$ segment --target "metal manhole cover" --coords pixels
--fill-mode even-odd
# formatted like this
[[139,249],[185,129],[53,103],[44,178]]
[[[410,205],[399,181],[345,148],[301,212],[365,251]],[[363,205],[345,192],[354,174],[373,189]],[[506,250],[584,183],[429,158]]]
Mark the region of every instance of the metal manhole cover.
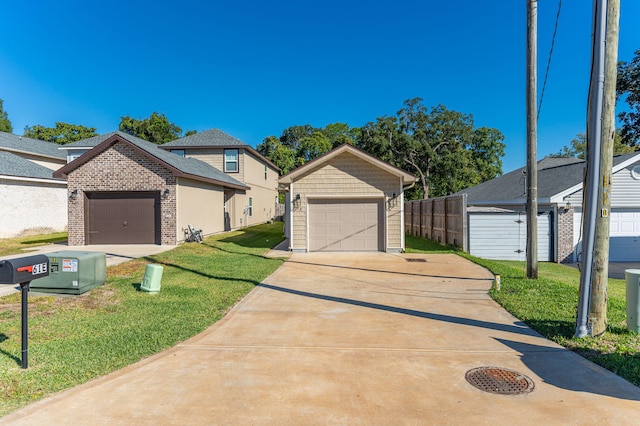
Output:
[[418,258],[406,258],[406,261],[411,262],[427,262],[427,260],[426,259]]
[[515,371],[507,369],[494,367],[480,367],[468,371],[465,376],[466,380],[475,387],[483,391],[496,394],[507,395],[517,395],[526,394],[532,392],[535,386],[533,381],[528,377]]

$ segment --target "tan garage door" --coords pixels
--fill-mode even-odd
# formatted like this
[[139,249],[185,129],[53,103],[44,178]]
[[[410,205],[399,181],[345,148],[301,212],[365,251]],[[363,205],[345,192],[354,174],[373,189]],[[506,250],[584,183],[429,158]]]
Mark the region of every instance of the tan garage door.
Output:
[[159,203],[159,193],[149,192],[97,192],[95,193],[87,193],[86,212],[86,244],[160,244]]
[[383,251],[383,232],[384,231],[382,201],[373,199],[357,200],[321,200],[309,200],[309,251]]

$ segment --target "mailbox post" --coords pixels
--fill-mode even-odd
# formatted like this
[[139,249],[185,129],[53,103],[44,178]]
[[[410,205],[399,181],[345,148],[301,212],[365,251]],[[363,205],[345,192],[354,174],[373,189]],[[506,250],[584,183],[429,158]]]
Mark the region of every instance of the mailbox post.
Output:
[[30,282],[35,279],[47,276],[49,275],[49,260],[47,256],[41,255],[36,255],[20,258],[0,261],[0,284],[19,284],[21,288],[21,309],[22,331],[22,348],[21,365],[23,369],[28,368],[28,294]]

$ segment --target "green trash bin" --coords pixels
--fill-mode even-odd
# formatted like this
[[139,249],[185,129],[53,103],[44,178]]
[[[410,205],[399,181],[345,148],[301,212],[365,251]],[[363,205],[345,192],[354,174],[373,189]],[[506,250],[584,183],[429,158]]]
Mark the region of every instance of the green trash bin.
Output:
[[626,312],[627,328],[632,331],[640,334],[640,269],[630,269],[625,270],[626,288]]
[[146,266],[144,277],[140,289],[144,291],[152,293],[156,293],[160,291],[161,285],[161,281],[163,270],[163,266],[152,264]]

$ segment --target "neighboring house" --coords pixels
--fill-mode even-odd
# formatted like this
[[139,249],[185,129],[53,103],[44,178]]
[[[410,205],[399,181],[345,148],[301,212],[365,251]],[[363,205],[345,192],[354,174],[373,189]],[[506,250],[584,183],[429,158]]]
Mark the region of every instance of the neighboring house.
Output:
[[[467,193],[469,253],[485,258],[525,260],[526,238],[526,179],[525,168],[521,168],[453,195]],[[537,163],[538,171],[538,260],[569,263],[579,261],[581,242],[582,210],[582,191],[585,161],[574,158],[545,158]],[[610,222],[610,262],[640,261],[640,153],[613,156]]]
[[53,178],[53,171],[65,164],[65,159],[55,144],[2,132],[0,132],[0,238],[9,238],[22,235],[64,231],[67,225],[67,199],[66,180]]
[[226,230],[263,223],[274,218],[278,193],[277,189],[278,183],[279,168],[249,145],[217,129],[210,129],[158,146],[162,149],[183,157],[197,159],[207,163],[251,188],[244,190],[229,188],[225,190],[224,208],[226,221]]
[[289,240],[289,250],[302,252],[315,251],[374,251],[401,252],[404,248],[404,189],[415,182],[415,176],[382,161],[350,145],[343,145],[281,177],[279,181],[287,191],[286,235]]
[[[236,178],[238,174],[226,173],[204,161],[179,155],[154,144],[121,132],[117,131],[66,145],[62,149],[67,151],[72,161],[56,172],[56,176],[66,176],[69,184],[69,245],[100,244],[175,244],[185,239],[187,226],[191,225],[209,235],[253,223],[258,215],[254,212],[246,211],[252,221],[247,220],[240,214],[232,218],[226,218],[225,205],[242,205],[250,196],[253,187]],[[274,180],[269,209],[274,210],[276,185]],[[260,214],[259,219],[263,222],[273,217]],[[245,174],[255,173],[248,170]]]

